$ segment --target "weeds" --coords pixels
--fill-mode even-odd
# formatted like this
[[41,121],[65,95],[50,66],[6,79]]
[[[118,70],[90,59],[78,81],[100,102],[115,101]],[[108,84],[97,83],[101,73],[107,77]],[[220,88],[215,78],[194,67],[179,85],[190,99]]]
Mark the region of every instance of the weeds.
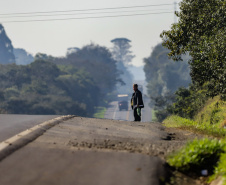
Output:
[[97,107],[96,110],[96,112],[93,117],[96,118],[104,118],[105,113],[107,109],[104,107]]
[[217,125],[208,123],[198,123],[195,121],[189,119],[183,118],[179,116],[174,115],[169,117],[163,121],[165,126],[168,127],[173,127],[185,129],[192,131],[197,132],[201,134],[217,137],[221,137],[221,138],[225,136],[226,134],[226,133],[225,129]]
[[226,153],[225,155],[226,149],[226,142],[224,141],[219,140],[215,139],[211,140],[206,138],[205,139],[199,140],[196,139],[192,141],[187,143],[181,150],[174,154],[170,156],[169,156],[167,161],[169,165],[174,167],[178,170],[182,172],[192,172],[196,174],[194,175],[200,176],[202,170],[207,170],[209,174],[213,174],[214,168],[217,164],[218,161],[220,157],[221,155],[221,160],[223,161],[216,169],[216,174],[220,173],[226,175]]
[[217,178],[218,176],[222,176],[223,178],[222,177],[223,181],[223,185],[226,185],[226,153],[225,153],[223,154],[222,154],[218,163],[218,165],[215,169],[214,174],[211,178],[211,180]]
[[200,110],[194,118],[195,121],[199,123],[214,124],[217,126],[221,126],[220,123],[221,125],[224,121],[226,117],[226,102],[221,100],[220,101],[220,96],[218,96],[216,97],[208,100],[202,110]]

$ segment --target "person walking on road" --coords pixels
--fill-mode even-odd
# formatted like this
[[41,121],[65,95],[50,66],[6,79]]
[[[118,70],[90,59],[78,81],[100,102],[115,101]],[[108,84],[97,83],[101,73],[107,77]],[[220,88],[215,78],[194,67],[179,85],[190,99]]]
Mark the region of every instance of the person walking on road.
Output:
[[131,102],[131,106],[133,110],[134,116],[134,121],[141,121],[141,108],[144,108],[143,100],[141,91],[138,90],[138,86],[137,84],[133,84],[133,88],[134,92],[132,95]]

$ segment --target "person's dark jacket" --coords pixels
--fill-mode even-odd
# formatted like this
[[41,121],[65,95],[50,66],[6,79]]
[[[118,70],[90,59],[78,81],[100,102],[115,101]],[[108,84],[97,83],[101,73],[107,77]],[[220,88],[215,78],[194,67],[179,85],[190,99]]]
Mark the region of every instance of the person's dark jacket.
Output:
[[138,107],[138,104],[140,108],[144,108],[144,105],[142,97],[142,93],[137,89],[132,95],[131,101],[131,105],[132,109],[133,109],[137,107]]

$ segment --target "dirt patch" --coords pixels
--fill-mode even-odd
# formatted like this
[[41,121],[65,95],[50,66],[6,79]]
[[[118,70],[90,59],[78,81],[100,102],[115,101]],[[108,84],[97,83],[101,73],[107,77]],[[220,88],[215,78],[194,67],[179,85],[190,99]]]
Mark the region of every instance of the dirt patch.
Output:
[[192,140],[195,138],[201,138],[204,136],[196,134],[195,134],[191,132],[183,130],[171,128],[164,128],[163,131],[167,132],[167,134],[163,136],[162,136],[160,140],[155,140],[151,141],[151,142],[147,140],[131,139],[119,137],[109,137],[109,139],[106,139],[106,137],[91,140],[89,137],[89,139],[85,138],[82,141],[81,138],[71,138],[67,145],[71,147],[76,148],[80,150],[84,149],[101,150],[105,150],[112,151],[110,150],[119,151],[126,151],[132,153],[141,153],[147,155],[160,157],[161,159],[165,160],[168,155],[174,152],[183,146],[184,146],[187,141]]
[[[160,158],[165,161],[167,156],[171,154],[180,148],[185,145],[186,142],[195,138],[203,138],[204,136],[187,131],[178,129],[170,128],[163,128],[167,133],[161,140],[149,142],[145,141],[142,142],[138,140],[129,140],[124,138],[116,139],[117,138],[111,139],[98,139],[82,141],[78,139],[71,140],[66,144],[70,147],[73,147],[74,149],[83,150],[105,150],[111,152],[112,150],[117,151],[123,151],[133,153],[140,153],[152,156],[156,156]],[[166,167],[169,174],[169,177],[167,181],[166,185],[192,185],[190,184],[197,185],[207,185],[205,177],[196,178],[192,177],[186,175],[176,171],[170,167]]]
[[[158,123],[140,123],[124,121],[97,119],[79,118],[75,118],[55,127],[55,131],[56,133],[64,131],[63,138],[59,137],[56,143],[60,142],[68,148],[72,150],[80,150],[103,151],[109,152],[116,151],[134,153],[140,153],[145,155],[154,156],[158,157],[164,161],[166,161],[167,156],[171,154],[186,144],[187,141],[192,140],[196,138],[203,138],[204,136],[184,130],[177,129],[173,128],[165,128],[162,124]],[[175,171],[171,168],[167,168],[168,172],[171,173],[169,183],[177,185],[177,184],[190,185],[190,184],[197,185],[204,184],[201,179],[195,179]],[[65,140],[64,143],[61,141]]]

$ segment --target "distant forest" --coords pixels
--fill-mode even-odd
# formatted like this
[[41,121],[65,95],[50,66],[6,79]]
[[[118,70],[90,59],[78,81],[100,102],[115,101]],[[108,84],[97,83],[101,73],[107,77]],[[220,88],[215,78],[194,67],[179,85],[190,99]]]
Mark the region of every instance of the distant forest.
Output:
[[118,71],[116,67],[116,61],[112,58],[112,54],[107,48],[92,44],[91,44],[84,47],[76,52],[68,53],[66,57],[60,58],[56,58],[42,54],[37,54],[35,57],[35,61],[28,65],[18,65],[14,64],[0,65],[0,113],[31,114],[71,114],[83,116],[92,116],[95,111],[95,107],[102,105],[104,106],[115,97],[114,91],[117,81],[119,81],[118,75]]
[[117,38],[111,41],[113,44],[113,48],[109,49],[105,47],[94,44],[87,45],[82,48],[69,48],[65,57],[54,57],[39,53],[34,57],[21,48],[14,48],[3,27],[0,23],[0,113],[15,114],[54,114],[61,115],[70,114],[82,116],[91,117],[98,111],[100,107],[107,107],[110,102],[116,99],[117,95],[121,86],[126,86],[128,92],[132,86],[132,76],[128,71],[126,64],[130,63],[133,57],[130,50],[131,46],[128,42],[132,42],[125,38]]

